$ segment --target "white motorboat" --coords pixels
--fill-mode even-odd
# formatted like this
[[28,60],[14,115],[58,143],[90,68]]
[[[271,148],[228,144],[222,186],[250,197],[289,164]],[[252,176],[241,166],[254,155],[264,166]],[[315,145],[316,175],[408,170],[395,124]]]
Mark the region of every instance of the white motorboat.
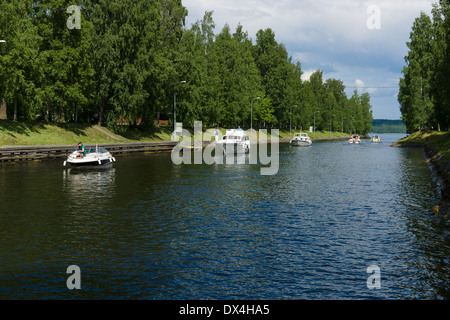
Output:
[[360,142],[360,136],[358,135],[352,135],[350,139],[349,138],[349,143],[352,144],[360,144],[361,140]]
[[68,157],[66,161],[64,161],[64,167],[68,164],[74,167],[93,167],[97,168],[104,167],[110,167],[116,160],[105,148],[101,147],[87,147],[85,153],[77,150],[73,151]]
[[228,154],[238,154],[249,153],[250,147],[250,141],[248,136],[244,130],[240,129],[231,129],[226,131],[226,134],[222,137],[223,138],[215,143],[220,144],[223,146],[224,153]]
[[308,135],[307,133],[296,133],[292,139],[290,141],[291,146],[309,146],[312,144],[312,140],[311,139]]

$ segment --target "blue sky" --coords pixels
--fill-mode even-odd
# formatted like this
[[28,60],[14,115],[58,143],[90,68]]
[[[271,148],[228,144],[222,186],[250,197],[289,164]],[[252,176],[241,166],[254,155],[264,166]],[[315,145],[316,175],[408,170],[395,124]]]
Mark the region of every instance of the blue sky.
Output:
[[[430,14],[433,1],[429,0],[368,1],[346,0],[216,0],[209,1],[200,0],[182,0],[189,13],[187,21],[187,27],[204,16],[205,11],[214,11],[213,17],[216,24],[216,35],[227,23],[233,31],[240,22],[253,41],[259,29],[271,28],[275,33],[277,41],[284,44],[294,62],[300,61],[305,79],[316,70],[323,70],[324,79],[333,78],[342,80],[347,88],[347,95],[351,96],[354,90],[370,93],[374,119],[400,119],[399,105],[397,101],[398,84],[407,51],[406,42],[408,41],[414,19],[419,16],[421,11]],[[377,22],[379,20],[379,29],[367,27]],[[379,16],[373,11],[371,5],[379,9]]]

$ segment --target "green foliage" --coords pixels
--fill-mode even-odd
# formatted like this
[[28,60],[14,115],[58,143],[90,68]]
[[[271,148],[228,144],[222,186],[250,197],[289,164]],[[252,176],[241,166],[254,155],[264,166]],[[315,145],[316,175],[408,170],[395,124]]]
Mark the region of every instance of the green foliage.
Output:
[[400,89],[398,97],[402,114],[402,119],[410,132],[426,129],[435,129],[439,127],[444,130],[448,130],[450,123],[450,81],[448,75],[450,71],[450,48],[449,44],[450,38],[450,6],[447,0],[443,0],[437,4],[433,4],[432,18],[422,12],[413,24],[409,42],[407,44],[409,51],[405,59],[406,65],[403,69],[403,76],[400,80]]
[[241,24],[234,31],[226,24],[217,35],[212,11],[206,11],[204,17],[188,28],[184,25],[187,11],[180,0],[76,0],[81,10],[81,29],[67,27],[67,21],[71,15],[66,9],[75,3],[70,0],[0,0],[0,36],[8,42],[0,44],[0,96],[6,100],[9,118],[32,119],[39,115],[51,122],[72,122],[87,123],[95,119],[116,131],[124,132],[137,125],[152,126],[154,119],[173,121],[176,106],[176,120],[182,122],[186,128],[193,127],[194,121],[202,121],[206,127],[251,127],[275,127],[282,129],[308,128],[313,125],[314,113],[318,130],[342,130],[348,132],[353,128],[360,133],[368,132],[372,119],[369,95],[357,95],[348,100],[342,81],[334,79],[323,80],[321,70],[314,73],[309,81],[302,81],[301,62],[293,63],[284,45],[276,41],[275,33],[270,29],[258,30],[254,44]]
[[32,13],[32,1],[16,0],[8,1],[2,0],[0,4],[0,34],[2,38],[7,43],[0,43],[0,82],[1,80],[0,95],[14,108],[9,108],[8,113],[16,120],[19,116],[23,119],[31,118],[40,104],[39,98],[36,97],[37,85],[36,80],[39,75],[39,62],[38,58],[39,47],[42,39],[38,34],[38,30],[29,17]]

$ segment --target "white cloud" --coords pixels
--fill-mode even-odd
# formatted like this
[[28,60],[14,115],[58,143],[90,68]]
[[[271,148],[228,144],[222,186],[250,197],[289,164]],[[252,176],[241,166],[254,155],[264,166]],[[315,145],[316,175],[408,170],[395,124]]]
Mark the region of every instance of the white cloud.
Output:
[[[318,69],[324,71],[324,80],[330,77],[341,79],[347,87],[356,87],[355,79],[363,80],[366,87],[395,87],[398,83],[404,63],[403,57],[407,54],[406,46],[414,19],[419,16],[421,11],[430,14],[431,6],[437,0],[376,0],[370,1],[348,0],[251,0],[247,1],[229,0],[183,0],[183,5],[189,10],[188,25],[202,18],[206,10],[214,10],[213,18],[216,23],[216,34],[220,31],[227,22],[232,30],[240,23],[254,41],[259,29],[271,28],[275,33],[277,41],[284,44],[294,61],[300,61],[305,72],[305,80],[312,71]],[[385,93],[384,101],[378,105],[376,99],[372,99],[375,117],[390,118],[399,117],[397,100],[393,98],[395,89],[366,89],[379,97]],[[367,13],[367,8],[372,5],[378,6],[380,10],[380,30],[370,30],[367,26],[367,21],[371,15]],[[389,108],[385,106],[387,100],[391,102]]]
[[356,79],[355,82],[356,87],[360,89],[363,89],[365,86],[364,82],[362,80]]
[[311,70],[303,72],[303,73],[301,77],[302,81],[309,81],[312,74],[318,70]]

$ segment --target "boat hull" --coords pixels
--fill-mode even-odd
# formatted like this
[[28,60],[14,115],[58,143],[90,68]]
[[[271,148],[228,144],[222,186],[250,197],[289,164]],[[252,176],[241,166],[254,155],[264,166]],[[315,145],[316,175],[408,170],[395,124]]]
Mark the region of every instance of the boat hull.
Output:
[[67,165],[68,164],[73,167],[83,168],[86,167],[86,168],[91,167],[103,167],[112,166],[112,158],[108,158],[108,159],[85,161],[75,161],[77,160],[71,161],[67,161]]
[[290,144],[292,145],[290,146],[294,146],[305,147],[310,146],[312,143],[308,141],[296,140],[292,140]]
[[224,143],[222,144],[224,151],[224,153],[227,154],[240,154],[249,153],[249,145],[247,145],[240,143]]

